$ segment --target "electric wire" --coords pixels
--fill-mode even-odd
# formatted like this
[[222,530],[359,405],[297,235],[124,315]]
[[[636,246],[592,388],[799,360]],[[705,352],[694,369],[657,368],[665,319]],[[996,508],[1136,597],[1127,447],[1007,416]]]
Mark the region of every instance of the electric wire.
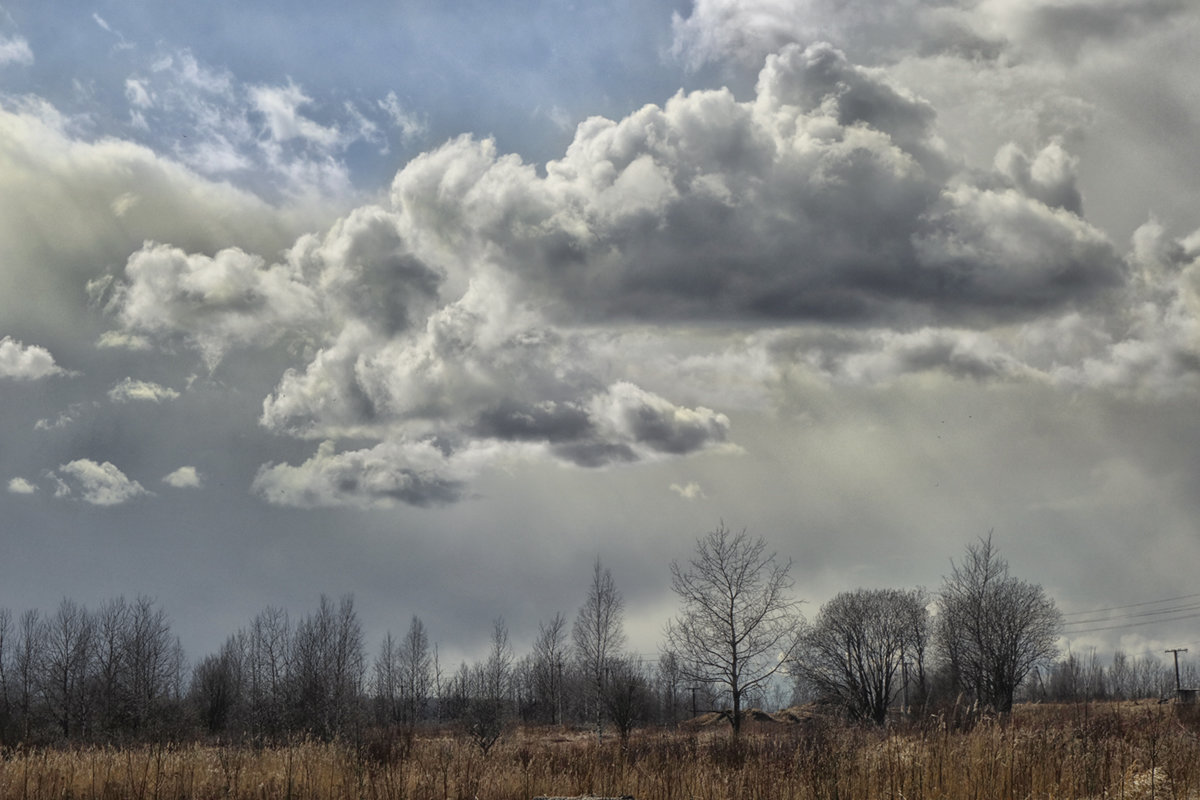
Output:
[[1064,617],[1089,615],[1144,606],[1195,598],[1200,598],[1200,593],[1193,593],[1160,599],[1096,609],[1083,611],[1069,612],[1063,614]]
[[1129,614],[1071,621],[1064,623],[1064,627],[1070,628],[1089,625],[1115,623],[1126,620],[1145,620],[1149,622],[1157,621],[1152,618],[1196,612],[1200,614],[1200,603],[1196,604],[1178,605],[1150,611],[1145,611]]

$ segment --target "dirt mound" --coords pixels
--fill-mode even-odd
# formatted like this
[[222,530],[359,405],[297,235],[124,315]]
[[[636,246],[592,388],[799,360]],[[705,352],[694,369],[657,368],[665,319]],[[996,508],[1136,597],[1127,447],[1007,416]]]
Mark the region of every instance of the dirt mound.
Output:
[[[772,713],[767,712],[759,708],[753,708],[742,712],[742,724],[755,723],[770,725],[791,725],[808,723],[822,716],[819,707],[811,705],[795,706]],[[723,710],[703,713],[680,724],[688,728],[705,728],[721,724],[729,725],[732,711]]]

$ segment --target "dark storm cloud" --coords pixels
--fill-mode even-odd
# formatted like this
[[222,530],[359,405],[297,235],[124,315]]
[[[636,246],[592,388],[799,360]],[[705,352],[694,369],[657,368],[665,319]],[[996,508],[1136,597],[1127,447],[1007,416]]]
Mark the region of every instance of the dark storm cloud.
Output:
[[470,433],[483,437],[517,441],[571,442],[587,436],[595,429],[586,410],[572,404],[562,404],[551,401],[539,403],[518,403],[511,400],[503,400],[481,412],[475,424],[470,427]]

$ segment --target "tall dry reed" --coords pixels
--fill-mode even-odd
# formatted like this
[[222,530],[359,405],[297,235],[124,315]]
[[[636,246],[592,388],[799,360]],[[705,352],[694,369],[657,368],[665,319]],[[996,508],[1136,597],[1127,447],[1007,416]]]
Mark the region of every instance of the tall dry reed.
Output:
[[934,719],[885,732],[815,719],[799,725],[763,727],[733,743],[724,730],[636,733],[625,748],[612,738],[602,742],[581,734],[541,731],[513,732],[485,756],[466,739],[448,735],[376,736],[357,743],[304,741],[273,747],[203,745],[9,750],[0,759],[0,800],[61,800],[65,798],[156,800],[252,799],[491,800],[526,800],[537,795],[628,794],[640,800],[730,800],[772,798],[787,800],[1019,800],[1030,798],[1200,798],[1200,720],[1163,708],[1063,707],[1024,709],[1010,717],[953,724]]

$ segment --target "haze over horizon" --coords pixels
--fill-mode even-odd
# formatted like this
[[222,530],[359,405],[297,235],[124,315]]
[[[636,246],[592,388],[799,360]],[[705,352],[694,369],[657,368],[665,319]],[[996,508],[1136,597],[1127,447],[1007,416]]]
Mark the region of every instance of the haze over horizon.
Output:
[[[842,589],[938,585],[967,545],[990,531],[1015,576],[1043,585],[1067,615],[1193,595],[1200,507],[1200,158],[1197,147],[1200,8],[1183,0],[601,0],[597,2],[216,2],[178,7],[106,0],[69,9],[0,1],[0,608],[52,610],[64,595],[91,607],[118,595],[156,597],[194,660],[271,604],[303,615],[324,595],[354,594],[372,653],[386,629],[400,634],[418,614],[450,663],[483,650],[495,616],[504,615],[519,653],[556,611],[572,619],[598,556],[624,595],[631,650],[652,655],[675,608],[668,568],[719,522],[760,535],[786,559],[808,616]],[[1197,612],[1185,603],[1177,616],[1073,626],[1065,646],[1142,655],[1200,643]]]

